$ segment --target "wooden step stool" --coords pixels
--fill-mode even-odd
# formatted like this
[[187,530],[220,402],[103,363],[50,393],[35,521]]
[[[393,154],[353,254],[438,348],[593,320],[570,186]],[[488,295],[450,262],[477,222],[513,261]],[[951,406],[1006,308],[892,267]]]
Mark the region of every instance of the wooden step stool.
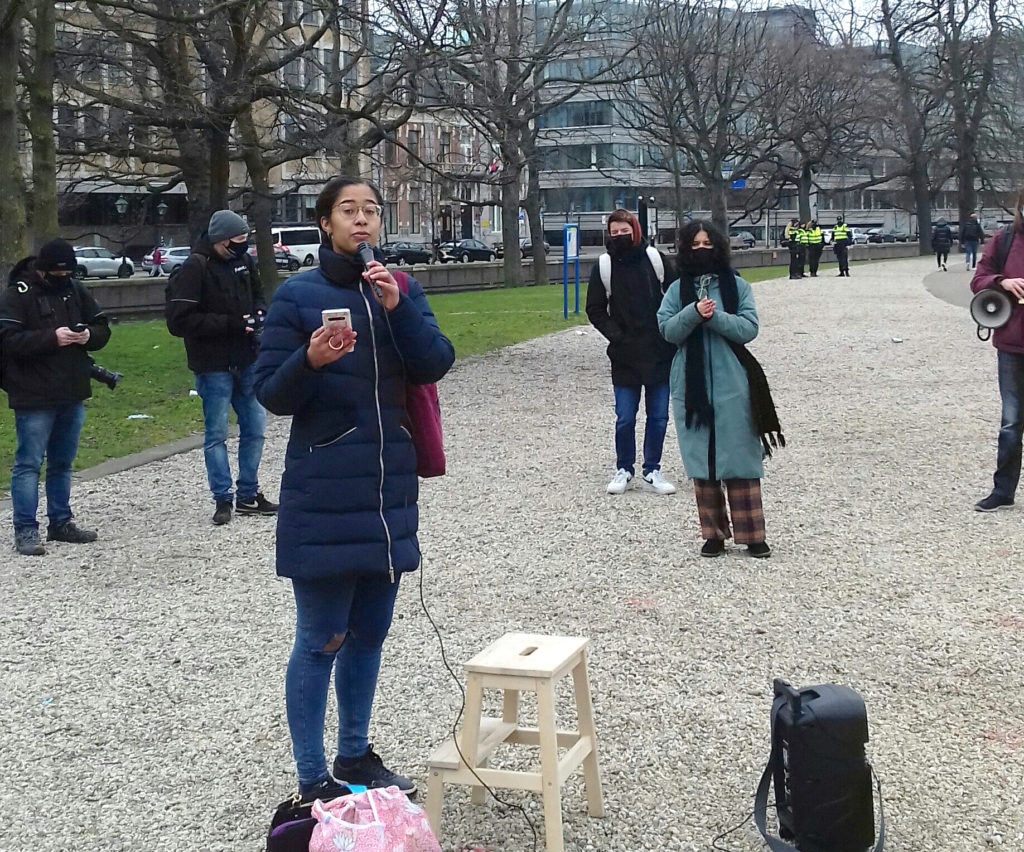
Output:
[[[491,787],[542,792],[547,852],[564,852],[560,787],[574,770],[583,764],[589,815],[601,818],[604,814],[598,763],[597,742],[586,662],[587,638],[508,633],[465,663],[467,683],[464,723],[459,735],[458,750],[452,737],[438,748],[427,763],[429,774],[426,811],[435,834],[439,833],[444,783],[471,786],[471,802],[478,804],[486,800],[481,780]],[[503,743],[541,746],[541,772],[523,772],[489,768],[489,756]],[[555,690],[560,679],[572,672],[579,731],[557,730],[555,716]],[[518,727],[519,693],[528,690],[537,693],[538,728]],[[484,687],[503,690],[503,718],[482,717],[482,700]],[[476,778],[459,755],[459,751],[472,762]],[[560,759],[558,747],[569,749]]]

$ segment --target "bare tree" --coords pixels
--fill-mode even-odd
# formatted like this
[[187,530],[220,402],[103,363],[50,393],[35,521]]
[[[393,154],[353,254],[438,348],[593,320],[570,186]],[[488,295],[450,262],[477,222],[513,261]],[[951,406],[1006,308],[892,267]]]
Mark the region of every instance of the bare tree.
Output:
[[0,0],[0,173],[3,183],[0,193],[0,277],[0,287],[5,283],[7,275],[14,263],[27,252],[25,195],[19,147],[17,89],[19,43],[25,4],[20,0]]
[[468,123],[487,137],[497,154],[501,168],[490,178],[501,190],[504,279],[511,287],[523,283],[519,246],[519,209],[524,206],[533,240],[535,281],[546,281],[546,262],[543,248],[539,182],[527,180],[525,200],[523,196],[524,177],[537,165],[540,119],[544,112],[566,101],[608,72],[605,68],[588,68],[586,43],[605,27],[601,4],[559,0],[543,5],[523,0],[451,0],[432,9],[413,0],[390,0],[388,5],[397,23],[396,31],[417,44],[431,45],[436,61],[429,73],[435,91],[449,96],[437,100],[436,107],[457,110]]
[[761,171],[770,158],[775,143],[764,131],[757,105],[757,78],[768,43],[766,20],[742,0],[737,4],[720,0],[644,0],[639,25],[632,33],[636,73],[629,104],[620,111],[627,125],[652,140],[664,151],[664,164],[673,177],[678,209],[683,209],[684,176],[694,176],[709,196],[712,218],[716,225],[728,234],[727,195],[731,181],[747,178]]

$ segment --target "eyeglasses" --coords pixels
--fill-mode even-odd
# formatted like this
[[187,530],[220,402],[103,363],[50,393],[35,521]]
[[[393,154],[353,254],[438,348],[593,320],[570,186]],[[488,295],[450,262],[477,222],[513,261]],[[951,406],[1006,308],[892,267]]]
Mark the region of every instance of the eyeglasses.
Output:
[[342,218],[348,220],[354,220],[360,211],[367,220],[377,219],[381,217],[383,210],[381,206],[376,204],[358,205],[347,203],[343,203],[332,208],[339,212]]

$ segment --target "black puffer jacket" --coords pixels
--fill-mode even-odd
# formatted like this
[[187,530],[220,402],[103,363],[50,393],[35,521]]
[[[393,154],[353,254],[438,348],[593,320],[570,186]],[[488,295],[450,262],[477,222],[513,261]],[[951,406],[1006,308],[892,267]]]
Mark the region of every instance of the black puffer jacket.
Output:
[[255,265],[248,255],[241,258],[221,259],[204,236],[193,249],[193,253],[170,282],[165,314],[168,329],[172,335],[184,338],[189,368],[196,373],[220,371],[247,367],[255,361],[257,351],[251,336],[246,330],[245,316],[266,310],[264,292]]
[[[108,320],[84,285],[69,276],[56,285],[43,278],[35,270],[33,257],[18,262],[9,277],[9,285],[0,302],[0,384],[7,393],[11,409],[46,409],[79,402],[91,396],[90,371],[93,361],[87,352],[102,349],[110,339]],[[89,343],[58,346],[56,328],[72,327],[80,323],[88,325],[90,334]]]
[[634,387],[644,384],[660,384],[668,381],[671,362],[677,348],[666,342],[658,330],[657,315],[666,287],[674,278],[669,264],[664,261],[666,270],[664,282],[660,282],[647,256],[645,243],[622,256],[612,256],[611,271],[611,297],[610,312],[606,291],[600,275],[599,262],[591,271],[586,300],[587,315],[594,327],[610,341],[606,352],[611,362],[613,385]]

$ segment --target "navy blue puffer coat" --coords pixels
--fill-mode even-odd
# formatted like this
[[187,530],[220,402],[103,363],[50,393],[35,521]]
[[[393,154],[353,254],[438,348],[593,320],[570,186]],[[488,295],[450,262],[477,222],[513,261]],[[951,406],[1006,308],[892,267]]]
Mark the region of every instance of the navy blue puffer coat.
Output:
[[[454,363],[454,347],[439,329],[420,284],[410,277],[408,293],[389,314],[381,307],[362,278],[360,262],[321,247],[320,266],[292,277],[273,294],[255,370],[257,399],[272,413],[293,416],[280,495],[277,535],[277,574],[290,578],[313,579],[369,574],[397,575],[419,566],[416,454],[409,435],[404,384],[437,382]],[[352,352],[316,371],[309,366],[305,356],[310,336],[322,323],[322,310],[349,307],[358,340]]]

